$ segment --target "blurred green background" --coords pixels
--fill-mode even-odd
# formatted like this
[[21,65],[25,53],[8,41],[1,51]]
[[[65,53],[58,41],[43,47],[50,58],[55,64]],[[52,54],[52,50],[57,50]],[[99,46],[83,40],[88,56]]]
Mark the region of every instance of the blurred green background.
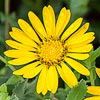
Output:
[[[96,38],[93,43],[94,47],[94,49],[98,48],[100,44],[100,11],[100,0],[0,0],[0,55],[4,56],[3,52],[8,48],[6,44],[5,45],[5,40],[9,38],[9,34],[8,33],[11,29],[12,26],[14,26],[18,27],[17,20],[20,18],[22,18],[29,22],[28,17],[27,15],[30,10],[36,13],[42,21],[42,10],[44,6],[50,5],[54,8],[56,16],[56,19],[62,7],[66,7],[66,8],[70,9],[72,14],[70,23],[72,22],[79,17],[83,17],[84,18],[84,22],[89,22],[90,24],[90,26],[89,31],[93,31],[95,32],[95,36]],[[9,68],[8,70],[4,70],[5,66],[4,68],[5,64],[4,63],[0,61],[0,84],[1,84],[7,80],[11,74],[11,72]],[[99,67],[100,63],[100,56],[96,61],[96,66]],[[7,74],[5,74],[5,71],[6,71]]]

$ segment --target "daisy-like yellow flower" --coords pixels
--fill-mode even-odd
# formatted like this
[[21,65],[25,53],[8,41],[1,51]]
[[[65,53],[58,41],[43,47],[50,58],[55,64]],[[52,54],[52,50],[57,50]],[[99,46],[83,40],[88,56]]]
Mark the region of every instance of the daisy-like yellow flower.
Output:
[[96,72],[100,79],[100,68],[96,68]]
[[23,75],[24,78],[32,78],[39,74],[39,76],[36,89],[37,93],[41,93],[44,95],[48,92],[46,91],[50,91],[53,93],[57,92],[58,84],[58,72],[60,76],[68,86],[72,88],[74,86],[78,83],[77,79],[73,72],[72,72],[71,68],[76,70],[78,72],[83,75],[90,75],[90,73],[88,69],[77,61],[75,60],[84,60],[88,58],[89,56],[88,52],[93,48],[92,44],[91,43],[94,39],[94,34],[95,33],[91,32],[86,33],[89,27],[89,23],[85,23],[81,28],[80,26],[81,24],[83,19],[79,18],[75,21],[64,31],[64,30],[70,19],[71,14],[69,9],[63,8],[62,8],[58,17],[57,22],[56,22],[55,18],[55,14],[53,8],[49,5],[48,7],[44,7],[43,10],[43,18],[44,26],[42,23],[36,15],[31,11],[29,11],[28,16],[30,21],[32,25],[32,27],[25,21],[22,19],[18,19],[18,23],[21,29],[13,27],[11,32],[9,33],[13,40],[7,40],[6,42],[9,46],[13,48],[12,50],[9,50],[4,53],[6,56],[14,58],[12,60],[8,61],[9,64],[16,65],[24,65],[24,67],[20,69],[13,72],[13,74],[18,75]]
[[92,97],[89,97],[83,100],[100,100],[100,86],[88,86],[87,88],[88,90],[87,91],[89,94],[96,95]]

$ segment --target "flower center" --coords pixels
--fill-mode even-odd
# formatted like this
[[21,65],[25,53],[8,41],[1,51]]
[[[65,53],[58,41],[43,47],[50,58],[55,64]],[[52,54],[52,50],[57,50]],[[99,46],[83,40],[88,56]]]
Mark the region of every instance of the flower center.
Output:
[[41,60],[47,64],[51,64],[49,65],[55,64],[60,62],[58,61],[61,61],[63,57],[64,53],[64,48],[61,42],[57,40],[55,41],[52,40],[45,42],[41,45],[40,52],[39,57],[40,55]]

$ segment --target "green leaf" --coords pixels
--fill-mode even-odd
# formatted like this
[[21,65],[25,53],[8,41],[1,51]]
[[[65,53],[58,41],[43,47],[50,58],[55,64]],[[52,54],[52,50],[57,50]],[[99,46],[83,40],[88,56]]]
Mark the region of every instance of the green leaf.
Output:
[[67,96],[67,91],[64,89],[63,88],[59,88],[58,91],[54,96],[59,100],[65,100]]
[[36,91],[36,86],[37,78],[35,78],[31,83],[30,81],[27,85],[27,88],[25,92],[25,95],[32,94]]
[[26,81],[20,82],[19,82],[13,91],[13,95],[16,94],[16,96],[20,99],[18,100],[23,100],[25,96],[26,95],[24,95],[27,84],[27,79]]
[[71,89],[71,91],[69,93],[67,98],[65,99],[68,100],[82,100],[84,97],[86,93],[87,89],[86,85],[84,80],[81,80],[78,85]]
[[42,99],[40,95],[36,94],[38,95],[34,94],[28,94],[30,95],[26,95],[24,99],[25,100],[45,100],[43,99]]
[[0,92],[7,92],[7,86],[5,84],[5,83],[1,85],[0,88]]
[[94,51],[91,51],[90,54],[89,58],[85,60],[84,61],[85,66],[89,69],[90,73],[90,76],[88,77],[88,81],[90,81],[92,86],[93,85],[95,84],[96,74],[95,70],[96,66],[96,61],[95,63],[96,58],[100,56],[100,47],[98,48]]
[[10,100],[10,96],[8,96],[7,87],[5,83],[1,85],[0,88],[0,100]]
[[10,100],[10,96],[9,95],[6,99],[6,100]]
[[8,85],[13,85],[17,83],[19,81],[24,81],[24,79],[20,76],[12,75],[6,83]]
[[25,96],[24,100],[33,100],[34,97],[34,100],[42,100],[42,96],[36,93],[36,85],[38,77],[34,78],[36,79],[30,80],[32,81],[27,83],[27,87],[25,91]]
[[100,55],[100,47],[99,47],[94,51],[92,51],[91,56],[91,62],[95,61],[97,57],[98,58]]

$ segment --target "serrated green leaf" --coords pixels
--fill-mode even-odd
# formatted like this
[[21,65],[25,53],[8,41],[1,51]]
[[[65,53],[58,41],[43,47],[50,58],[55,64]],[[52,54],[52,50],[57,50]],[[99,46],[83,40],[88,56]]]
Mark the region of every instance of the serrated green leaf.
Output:
[[72,88],[67,97],[66,100],[82,100],[84,97],[86,93],[87,89],[86,85],[84,80],[81,80],[78,85],[73,88]]
[[7,95],[9,94],[1,92],[0,95],[0,100],[7,100],[5,99],[9,96]]
[[25,96],[24,100],[33,100],[34,97],[34,100],[42,100],[42,96],[36,93],[36,85],[38,77],[37,76],[34,80],[28,83],[27,84],[27,89],[25,91]]
[[13,85],[17,83],[19,81],[24,81],[24,79],[20,76],[12,75],[6,83],[8,85]]
[[35,92],[36,88],[36,87],[37,78],[35,79],[31,82],[27,84],[27,88],[25,92],[25,96],[26,95],[33,93],[32,94]]
[[56,92],[55,97],[59,100],[65,100],[67,96],[67,91],[65,89],[61,88],[59,88],[57,94]]
[[1,85],[0,88],[0,92],[7,92],[7,87],[5,83]]
[[[84,61],[85,65],[89,70],[90,72],[90,76],[88,77],[88,81],[92,82],[91,83],[91,85],[94,85],[95,84],[96,74],[95,70],[96,66],[96,62],[95,61],[96,57],[98,57],[98,53],[100,49],[98,51],[98,49],[94,51],[89,52],[91,53],[90,54],[89,58]],[[96,53],[97,53],[97,54],[96,55]]]
[[8,96],[7,87],[5,83],[1,85],[0,88],[0,100],[10,100],[10,96]]
[[91,62],[95,61],[97,57],[98,58],[100,55],[100,47],[99,47],[94,51],[92,51],[91,56]]
[[23,100],[25,95],[24,95],[27,84],[27,79],[26,81],[20,82],[18,83],[13,91],[13,95],[16,94],[16,96],[20,99],[18,100]]
[[6,99],[6,100],[10,100],[10,96],[9,95]]

